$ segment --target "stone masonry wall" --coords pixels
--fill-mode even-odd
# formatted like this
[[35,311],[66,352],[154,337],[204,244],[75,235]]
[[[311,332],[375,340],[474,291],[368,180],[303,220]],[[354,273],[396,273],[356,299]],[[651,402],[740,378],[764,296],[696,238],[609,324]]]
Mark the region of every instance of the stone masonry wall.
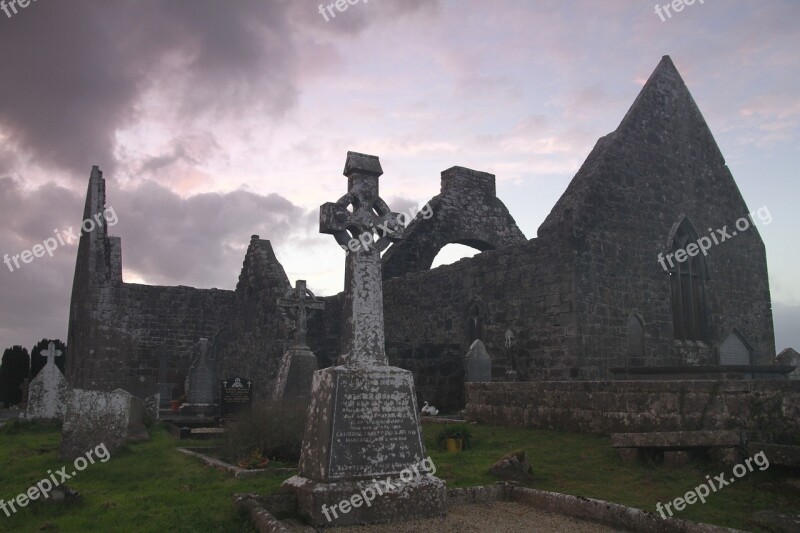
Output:
[[182,389],[187,369],[196,355],[198,342],[201,337],[214,339],[228,317],[228,313],[233,301],[233,292],[214,289],[203,290],[186,287],[165,287],[123,283],[121,286],[100,288],[87,302],[90,307],[91,320],[88,325],[90,341],[85,344],[76,369],[77,381],[73,387],[110,391],[120,387],[136,396],[143,397],[156,392],[162,358],[165,358],[166,374],[161,377],[167,383],[177,383],[177,395]]
[[494,175],[462,167],[453,167],[441,172],[441,192],[427,202],[432,214],[427,219],[422,212],[406,227],[404,240],[394,243],[382,257],[383,278],[387,279],[408,273],[428,270],[440,250],[447,244],[456,243],[467,245],[482,251],[523,243],[527,240],[502,201],[496,197],[496,181]]
[[[601,138],[539,231],[539,235],[570,240],[577,251],[575,284],[580,300],[577,307],[582,364],[599,368],[601,377],[611,377],[601,369],[625,365],[628,316],[635,315],[642,319],[646,335],[643,366],[697,364],[718,364],[718,347],[735,327],[753,348],[752,364],[770,364],[775,353],[769,285],[764,245],[756,228],[736,232],[735,222],[754,210],[747,206],[698,107],[668,56],[663,58],[615,132]],[[674,341],[670,275],[659,262],[658,255],[670,252],[669,244],[679,222],[687,217],[700,238],[726,226],[731,238],[709,248],[707,258],[708,276],[703,280],[707,301],[709,333],[704,341]]]
[[746,430],[752,440],[800,445],[800,382],[789,380],[743,380],[739,381],[591,381],[508,383],[468,383],[466,391],[468,421],[508,426],[556,429],[567,431],[600,434],[627,432],[712,430]]

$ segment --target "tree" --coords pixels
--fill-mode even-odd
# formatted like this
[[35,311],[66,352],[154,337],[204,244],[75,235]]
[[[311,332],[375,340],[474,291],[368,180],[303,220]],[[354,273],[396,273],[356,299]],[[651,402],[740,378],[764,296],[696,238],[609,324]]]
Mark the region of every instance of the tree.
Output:
[[9,407],[20,403],[22,392],[20,387],[29,374],[29,365],[30,359],[27,349],[18,345],[5,349],[0,366],[0,400]]
[[56,350],[61,350],[62,356],[55,358],[55,364],[61,371],[65,375],[65,366],[66,346],[60,339],[42,339],[33,347],[30,353],[31,360],[30,379],[32,380],[45,365],[47,361],[46,357],[42,356],[41,352],[45,351],[49,347],[49,343],[53,341]]

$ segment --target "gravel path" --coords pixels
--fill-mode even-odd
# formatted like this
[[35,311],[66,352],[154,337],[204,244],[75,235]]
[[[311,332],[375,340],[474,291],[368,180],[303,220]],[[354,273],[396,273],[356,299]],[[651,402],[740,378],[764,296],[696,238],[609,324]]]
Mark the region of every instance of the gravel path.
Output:
[[393,533],[401,531],[405,533],[517,533],[533,531],[540,532],[563,532],[580,533],[613,532],[612,528],[556,514],[538,510],[528,506],[511,502],[491,502],[485,503],[456,505],[448,509],[447,517],[443,519],[424,519],[392,524],[335,528],[335,533]]

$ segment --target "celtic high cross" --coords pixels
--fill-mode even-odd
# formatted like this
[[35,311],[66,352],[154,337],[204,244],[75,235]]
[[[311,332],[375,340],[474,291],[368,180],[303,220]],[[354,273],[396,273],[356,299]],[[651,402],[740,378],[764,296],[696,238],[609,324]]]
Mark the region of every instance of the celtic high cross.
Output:
[[345,365],[366,366],[389,365],[385,350],[381,260],[380,251],[384,240],[395,241],[402,239],[404,227],[398,220],[399,215],[392,212],[379,195],[379,178],[383,173],[378,157],[354,152],[348,152],[344,172],[348,180],[348,193],[334,203],[325,203],[320,208],[320,232],[334,235],[339,245],[350,245],[356,239],[362,246],[350,246],[345,265],[345,295],[344,310],[346,323],[343,333],[343,349],[342,360]]
[[284,298],[279,298],[277,302],[278,306],[286,309],[288,314],[295,322],[295,332],[294,345],[307,346],[307,319],[308,311],[319,310],[324,310],[324,302],[317,299],[314,295],[307,287],[305,280],[297,280],[295,288],[288,291]]

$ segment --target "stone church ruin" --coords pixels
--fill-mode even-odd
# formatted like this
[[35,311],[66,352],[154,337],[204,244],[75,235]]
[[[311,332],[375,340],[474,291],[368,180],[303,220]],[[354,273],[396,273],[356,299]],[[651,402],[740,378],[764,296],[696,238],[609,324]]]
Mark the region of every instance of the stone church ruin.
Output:
[[[405,228],[403,238],[381,256],[385,323],[385,351],[390,366],[412,371],[418,397],[448,411],[465,407],[466,354],[475,341],[481,341],[489,355],[491,381],[546,382],[713,377],[783,377],[789,370],[774,365],[775,347],[765,247],[756,227],[666,270],[657,258],[750,213],[703,116],[669,57],[664,56],[615,131],[601,137],[533,238],[523,235],[497,193],[493,174],[456,166],[441,172],[441,193],[428,201],[434,216],[418,217]],[[284,352],[292,345],[291,322],[277,302],[293,289],[268,240],[252,236],[235,290],[153,286],[123,282],[121,241],[102,226],[80,237],[71,301],[66,376],[71,387],[108,391],[121,388],[141,398],[166,390],[178,398],[201,339],[207,339],[215,376],[246,376],[253,384],[254,400],[272,398]],[[309,317],[305,341],[322,369],[335,365],[345,339],[342,334],[346,303],[343,293],[323,298],[318,310]],[[101,170],[92,167],[83,218],[104,212],[107,187]],[[450,243],[466,244],[482,253],[431,270],[436,253]]]

